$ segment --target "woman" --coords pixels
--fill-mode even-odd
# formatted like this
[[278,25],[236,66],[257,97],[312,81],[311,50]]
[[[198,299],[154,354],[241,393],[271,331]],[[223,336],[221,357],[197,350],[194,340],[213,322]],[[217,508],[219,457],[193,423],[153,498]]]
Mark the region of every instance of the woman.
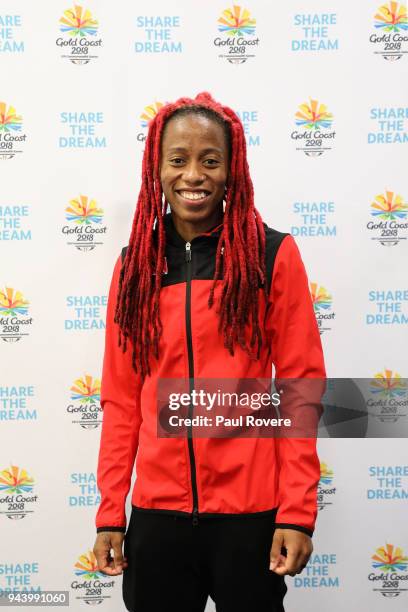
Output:
[[[284,576],[301,573],[313,549],[311,540],[317,512],[316,492],[320,471],[314,438],[195,437],[190,427],[186,436],[161,438],[157,434],[157,383],[165,378],[190,380],[190,391],[196,378],[270,379],[274,363],[277,378],[325,377],[321,344],[302,260],[292,236],[267,227],[254,205],[254,193],[247,162],[244,129],[235,112],[215,102],[208,93],[201,93],[194,99],[183,98],[160,109],[149,128],[143,160],[142,182],[129,243],[117,259],[109,291],[101,397],[103,416],[97,478],[102,500],[96,517],[97,537],[94,549],[100,571],[111,576],[123,573],[123,596],[127,609],[133,612],[204,611],[209,594],[220,612],[247,610],[283,611],[283,599],[287,589]],[[136,454],[136,480],[132,495],[132,512],[127,531],[125,509]]]

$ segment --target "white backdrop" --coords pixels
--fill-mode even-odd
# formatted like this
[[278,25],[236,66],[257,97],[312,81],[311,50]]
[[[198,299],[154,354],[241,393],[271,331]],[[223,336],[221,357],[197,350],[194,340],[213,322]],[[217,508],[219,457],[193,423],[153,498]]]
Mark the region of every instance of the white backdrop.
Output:
[[[72,610],[81,610],[88,599],[109,611],[123,610],[121,580],[93,574],[94,518],[98,501],[95,476],[101,417],[98,398],[103,350],[106,297],[115,259],[127,243],[139,187],[145,123],[156,104],[208,90],[216,98],[238,111],[244,122],[257,207],[270,227],[294,233],[313,287],[329,376],[372,377],[378,373],[407,376],[406,351],[408,312],[408,286],[404,266],[407,253],[407,79],[408,25],[401,3],[364,0],[353,2],[310,0],[282,3],[254,0],[236,9],[242,31],[220,30],[222,14],[232,3],[153,0],[147,4],[91,0],[76,15],[87,20],[78,34],[68,13],[75,5],[59,0],[35,2],[3,0],[0,9],[0,248],[1,422],[0,467],[0,590],[69,590]],[[322,468],[321,498],[312,559],[301,576],[286,579],[289,587],[286,610],[322,610],[406,610],[408,592],[408,533],[407,529],[408,463],[405,439],[318,440]],[[87,222],[81,222],[81,206],[87,206]],[[407,419],[404,404],[394,418]]]

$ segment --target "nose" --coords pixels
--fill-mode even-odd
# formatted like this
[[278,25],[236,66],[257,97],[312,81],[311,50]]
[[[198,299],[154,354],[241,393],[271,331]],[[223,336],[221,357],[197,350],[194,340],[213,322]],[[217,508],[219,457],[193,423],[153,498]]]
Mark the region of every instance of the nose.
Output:
[[205,176],[203,172],[199,162],[191,160],[189,163],[184,166],[183,171],[183,180],[190,184],[199,184],[205,180]]

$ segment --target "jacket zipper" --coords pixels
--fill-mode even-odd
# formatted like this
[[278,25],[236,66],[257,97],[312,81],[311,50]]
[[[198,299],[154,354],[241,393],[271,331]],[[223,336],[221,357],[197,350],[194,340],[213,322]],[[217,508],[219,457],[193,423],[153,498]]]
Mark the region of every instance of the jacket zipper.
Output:
[[[187,241],[185,246],[186,276],[186,306],[185,310],[187,343],[188,355],[189,377],[189,388],[191,393],[194,387],[194,366],[192,340],[191,323],[191,287],[192,267],[191,243]],[[192,521],[194,526],[198,524],[199,513],[198,510],[198,498],[196,474],[196,467],[193,444],[192,429],[192,425],[187,428],[190,468],[192,487],[193,502]],[[189,417],[193,418],[193,404],[189,405]]]

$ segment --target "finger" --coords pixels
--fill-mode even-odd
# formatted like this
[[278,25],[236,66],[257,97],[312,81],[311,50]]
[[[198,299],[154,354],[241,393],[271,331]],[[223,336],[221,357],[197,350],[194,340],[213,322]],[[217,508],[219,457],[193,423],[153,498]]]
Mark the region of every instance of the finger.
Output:
[[274,571],[278,564],[282,562],[281,556],[281,550],[283,543],[283,536],[281,531],[275,531],[273,537],[271,549],[270,554],[270,570]]
[[278,559],[277,563],[272,571],[280,575],[284,575],[286,572],[285,568],[286,566],[286,558],[285,556],[281,554]]
[[124,566],[124,560],[122,552],[122,542],[116,542],[113,544],[114,556],[114,568],[119,571],[120,574]]
[[286,559],[286,570],[289,575],[293,576],[295,575],[298,568],[300,567],[301,563],[301,557],[300,553],[296,550],[289,550]]
[[103,573],[110,575],[112,575],[111,568],[109,564],[111,560],[110,553],[109,549],[102,548],[94,548],[94,553],[96,558],[98,569]]
[[95,556],[98,568],[98,570],[103,570],[107,564],[107,552],[109,551],[104,548],[106,547],[96,546],[93,548],[93,552]]
[[293,552],[292,553],[288,553],[286,557],[282,557],[284,561],[282,564],[278,565],[274,571],[278,574],[282,576],[287,575],[294,576],[296,573],[296,569],[298,565],[297,560],[298,554]]

